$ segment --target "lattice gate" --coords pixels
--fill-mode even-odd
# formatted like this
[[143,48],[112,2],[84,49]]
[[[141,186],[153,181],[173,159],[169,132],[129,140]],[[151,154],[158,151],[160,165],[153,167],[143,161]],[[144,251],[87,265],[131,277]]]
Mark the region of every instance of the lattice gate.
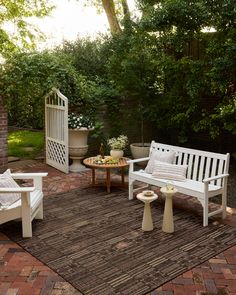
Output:
[[68,99],[57,89],[53,88],[53,90],[46,96],[45,101],[45,118],[46,152],[46,163],[66,173],[70,172],[69,171],[69,167],[68,144]]

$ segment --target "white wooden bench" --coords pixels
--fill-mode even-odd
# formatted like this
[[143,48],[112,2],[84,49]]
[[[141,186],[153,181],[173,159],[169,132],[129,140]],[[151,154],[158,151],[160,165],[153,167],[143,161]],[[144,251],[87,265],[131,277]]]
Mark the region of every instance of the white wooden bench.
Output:
[[[133,199],[133,192],[141,188],[135,189],[133,187],[135,181],[139,181],[151,185],[160,187],[165,186],[168,180],[163,179],[159,179],[152,177],[152,174],[147,173],[143,170],[134,171],[134,164],[149,159],[153,150],[166,151],[174,151],[176,156],[174,164],[183,165],[188,165],[187,172],[187,181],[173,181],[174,186],[178,189],[178,192],[197,198],[203,206],[203,226],[208,226],[208,217],[221,213],[223,218],[226,218],[227,195],[227,182],[230,156],[229,153],[225,154],[221,154],[186,148],[153,142],[152,140],[149,157],[140,159],[132,160],[129,161],[129,200]],[[209,199],[218,195],[222,195],[222,207],[219,209],[212,212],[208,212],[208,205]]]

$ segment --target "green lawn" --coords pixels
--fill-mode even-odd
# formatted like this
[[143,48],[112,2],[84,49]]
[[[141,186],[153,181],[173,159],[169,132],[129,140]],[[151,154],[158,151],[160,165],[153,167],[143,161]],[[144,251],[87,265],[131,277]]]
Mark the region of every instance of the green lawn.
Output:
[[44,145],[44,132],[40,131],[28,131],[24,130],[22,131],[17,131],[9,132],[8,137],[8,156],[13,156],[23,158],[33,158],[43,151]]

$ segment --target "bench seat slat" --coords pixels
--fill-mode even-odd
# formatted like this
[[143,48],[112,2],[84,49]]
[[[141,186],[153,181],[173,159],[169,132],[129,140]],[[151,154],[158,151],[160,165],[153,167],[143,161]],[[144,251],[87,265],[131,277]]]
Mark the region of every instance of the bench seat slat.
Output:
[[203,174],[205,162],[205,158],[206,157],[202,156],[200,162],[200,166],[199,170],[198,181],[202,181],[203,177]]
[[186,153],[184,153],[183,161],[183,165],[187,165],[188,157],[189,155]]
[[[185,181],[173,181],[172,179],[173,184],[178,190],[179,192],[188,191],[188,195],[195,196],[197,191],[198,197],[203,198],[204,194],[204,184],[205,183],[194,180],[188,179]],[[149,182],[153,180],[156,185],[157,186],[164,186],[169,181],[164,179],[153,178],[151,174],[147,173],[142,170],[141,170],[133,172],[134,176],[135,174],[135,179],[139,180],[140,181]],[[222,189],[222,187],[220,186],[210,184],[209,187],[209,193],[217,191]],[[151,183],[149,183],[154,185],[155,185],[155,184]]]
[[206,168],[205,169],[204,178],[206,178],[210,177],[210,173],[211,159],[210,157],[207,157]]
[[[210,177],[218,175],[216,174],[217,160],[218,159],[215,159],[217,158],[213,159],[213,161],[211,170]],[[211,184],[215,184],[216,182],[217,181],[212,181]]]
[[[219,174],[223,174],[224,172],[223,168],[224,170],[224,162],[221,158],[221,160],[219,160],[219,163],[217,175]],[[222,185],[222,179],[218,179],[216,182],[216,185]]]
[[197,180],[198,167],[199,159],[199,155],[195,155],[193,167],[193,174],[192,178],[193,180]]
[[187,173],[187,178],[190,179],[191,179],[192,173],[192,168],[193,158],[193,154],[190,154],[189,159]]
[[177,165],[181,165],[182,163],[182,161],[183,153],[179,152],[181,153],[178,153],[178,156]]

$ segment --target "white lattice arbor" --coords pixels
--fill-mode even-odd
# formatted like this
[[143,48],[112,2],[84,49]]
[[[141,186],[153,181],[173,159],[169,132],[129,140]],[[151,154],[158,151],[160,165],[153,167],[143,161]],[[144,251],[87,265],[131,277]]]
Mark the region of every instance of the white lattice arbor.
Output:
[[45,97],[45,125],[46,147],[46,163],[65,173],[69,173],[69,166],[68,143],[68,99],[57,89],[53,88],[51,92]]

